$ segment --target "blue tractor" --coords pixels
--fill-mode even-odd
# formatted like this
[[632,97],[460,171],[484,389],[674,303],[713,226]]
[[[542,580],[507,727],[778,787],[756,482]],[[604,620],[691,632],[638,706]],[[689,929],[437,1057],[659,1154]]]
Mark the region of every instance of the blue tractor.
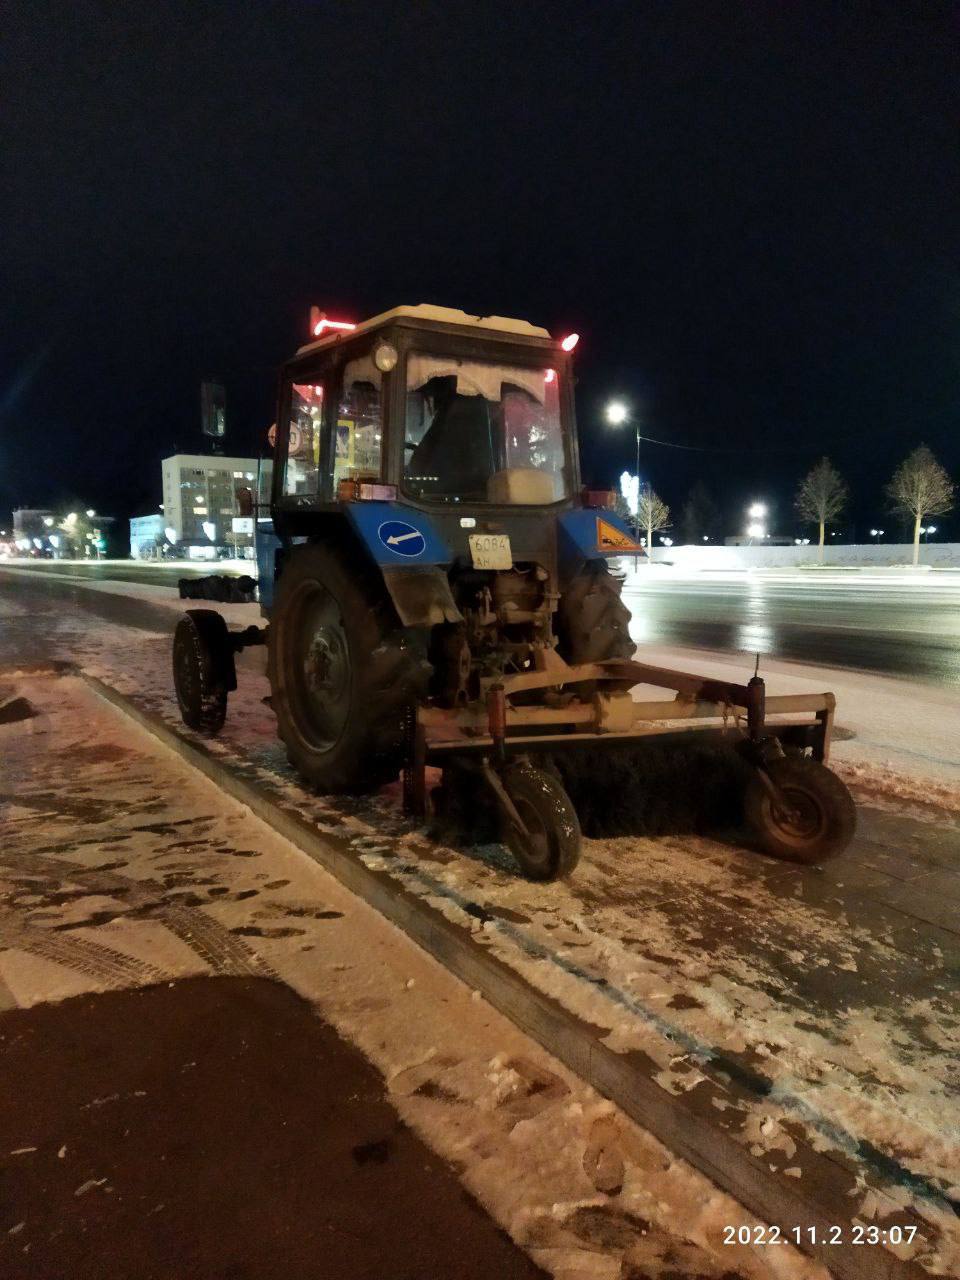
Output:
[[[316,318],[313,337],[281,371],[269,515],[257,509],[256,532],[260,607],[269,625],[232,633],[216,611],[192,610],[178,624],[174,642],[174,678],[183,719],[194,730],[215,734],[223,724],[228,692],[236,686],[234,653],[249,644],[266,644],[272,708],[291,764],[306,785],[326,793],[372,790],[404,773],[405,804],[415,814],[428,810],[427,768],[441,767],[444,778],[465,777],[495,801],[504,840],[531,879],[568,875],[580,853],[577,815],[555,763],[557,756],[584,747],[711,734],[732,737],[757,771],[746,804],[764,847],[782,857],[811,862],[839,852],[853,835],[854,809],[846,788],[826,766],[833,713],[832,694],[765,700],[762,680],[731,684],[636,663],[618,576],[610,570],[610,559],[644,554],[613,509],[613,493],[586,491],[581,485],[571,366],[575,336],[561,340],[524,321],[422,305],[399,307],[354,326]],[[673,689],[674,700],[642,702],[630,693],[638,684]]]

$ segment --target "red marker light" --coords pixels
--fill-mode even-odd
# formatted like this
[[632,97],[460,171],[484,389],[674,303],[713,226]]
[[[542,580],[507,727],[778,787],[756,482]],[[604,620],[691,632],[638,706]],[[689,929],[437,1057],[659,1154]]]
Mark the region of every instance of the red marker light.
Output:
[[553,369],[546,370],[544,380],[546,384],[553,383],[556,379],[556,371]]
[[356,324],[349,322],[330,320],[325,317],[317,321],[313,329],[314,336],[321,336],[325,330],[330,330],[351,331],[356,329]]
[[569,352],[573,350],[579,341],[579,334],[574,333],[565,337],[561,342],[561,347],[564,351]]

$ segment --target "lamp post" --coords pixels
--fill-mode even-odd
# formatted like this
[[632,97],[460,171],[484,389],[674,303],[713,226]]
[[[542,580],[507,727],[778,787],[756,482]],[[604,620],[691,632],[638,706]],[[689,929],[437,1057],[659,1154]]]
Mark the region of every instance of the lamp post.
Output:
[[[611,400],[606,404],[604,412],[607,423],[613,426],[622,426],[630,419],[630,411],[628,406],[623,400]],[[635,539],[639,544],[639,513],[640,509],[639,494],[640,430],[640,422],[638,417],[635,424],[636,450],[636,465],[635,474],[637,478],[637,504],[635,514]]]

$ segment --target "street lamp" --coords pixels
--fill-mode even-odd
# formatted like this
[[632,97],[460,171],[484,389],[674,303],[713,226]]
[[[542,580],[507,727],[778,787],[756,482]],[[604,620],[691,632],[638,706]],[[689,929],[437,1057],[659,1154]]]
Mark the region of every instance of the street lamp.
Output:
[[749,539],[765,539],[767,535],[765,524],[765,518],[769,510],[765,503],[758,501],[753,501],[747,509],[748,522],[746,528],[746,534]]
[[86,510],[86,516],[89,518],[93,518],[96,514],[94,509],[90,508]]
[[[626,402],[617,399],[608,402],[603,413],[608,424],[615,427],[623,426],[630,419],[630,409]],[[635,538],[639,543],[640,519],[639,485],[640,463],[640,421],[637,417],[635,427],[636,449],[637,503],[635,513]]]
[[877,544],[880,538],[885,534],[883,529],[872,528],[870,531],[871,536],[874,540]]

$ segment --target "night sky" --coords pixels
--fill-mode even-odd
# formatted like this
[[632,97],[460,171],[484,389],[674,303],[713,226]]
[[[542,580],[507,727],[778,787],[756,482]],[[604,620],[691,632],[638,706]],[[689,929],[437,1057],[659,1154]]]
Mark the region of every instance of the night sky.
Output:
[[601,404],[615,392],[643,414],[644,433],[691,450],[644,444],[642,472],[678,512],[694,480],[704,480],[726,507],[732,533],[749,498],[771,498],[778,530],[799,533],[790,506],[797,479],[826,452],[851,482],[860,534],[884,516],[881,489],[898,461],[923,440],[960,480],[960,5],[935,4],[435,3],[50,3],[16,1],[6,7],[0,54],[0,522],[12,507],[78,499],[119,516],[157,508],[160,457],[199,444],[199,381],[217,374],[228,387],[228,453],[255,452],[271,419],[276,367],[304,340],[310,303],[355,320],[400,303],[426,302],[527,318],[557,333],[580,331],[578,405],[586,478],[609,484],[633,458],[633,434],[603,426]]

